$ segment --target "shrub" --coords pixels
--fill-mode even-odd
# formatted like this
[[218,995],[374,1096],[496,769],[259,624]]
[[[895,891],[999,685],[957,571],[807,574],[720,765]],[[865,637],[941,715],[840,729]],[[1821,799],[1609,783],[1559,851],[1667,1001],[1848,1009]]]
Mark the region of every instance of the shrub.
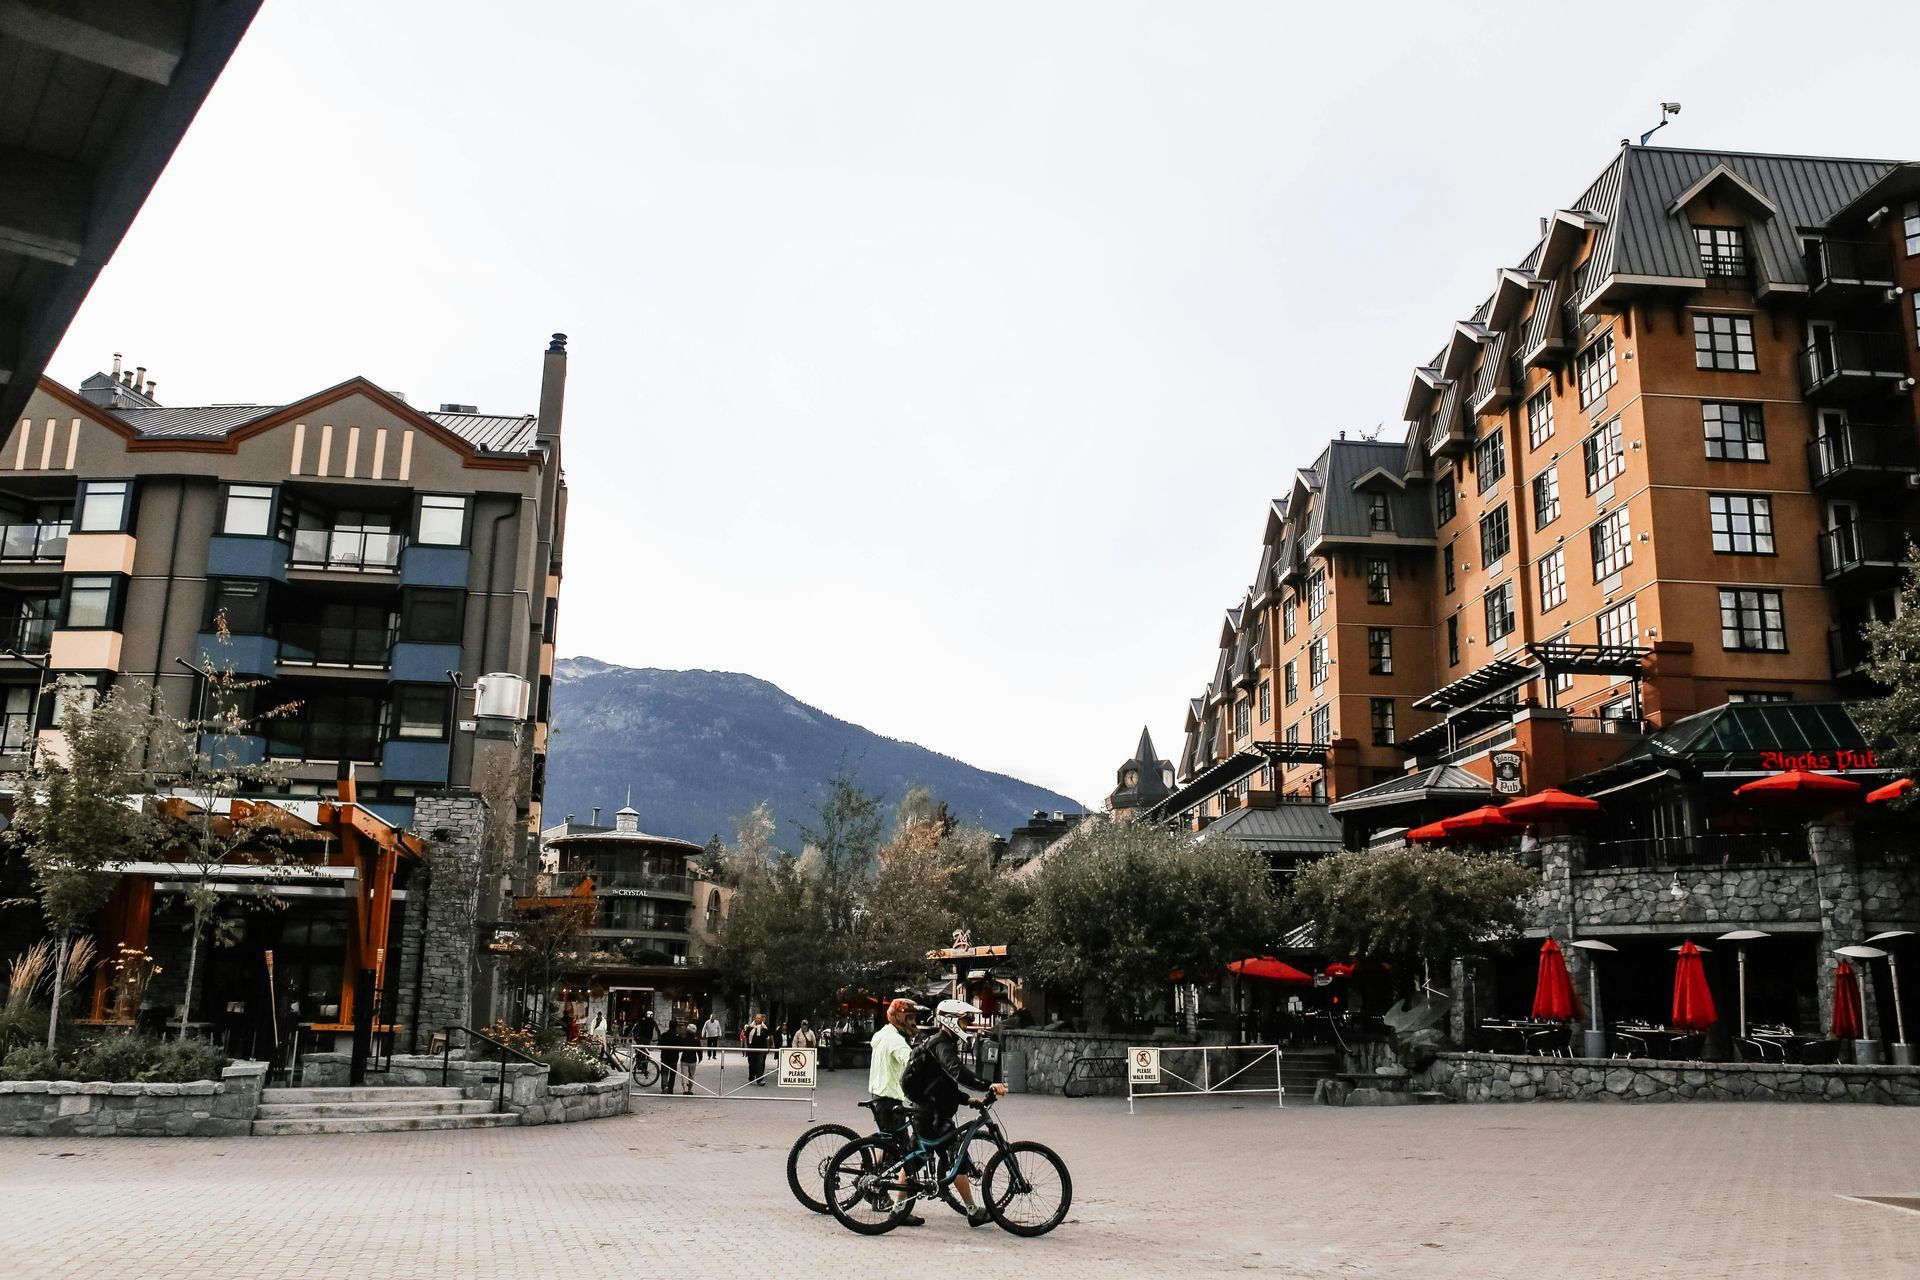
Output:
[[143,1081],[167,1083],[181,1083],[200,1080],[218,1080],[222,1069],[231,1061],[204,1040],[173,1040],[158,1043],[152,1051],[149,1063],[138,1077]]
[[550,1086],[598,1082],[605,1077],[606,1071],[602,1064],[590,1056],[574,1048],[561,1046],[537,1055],[550,1066],[549,1081]]
[[141,1080],[152,1059],[155,1044],[146,1037],[129,1035],[108,1035],[80,1047],[70,1059],[73,1074],[70,1078],[78,1080],[127,1082]]
[[28,1044],[11,1049],[0,1061],[0,1081],[72,1079],[62,1068],[58,1054],[42,1044]]
[[164,1041],[150,1036],[117,1034],[97,1039],[65,1054],[46,1049],[43,1045],[26,1045],[10,1051],[0,1062],[0,1080],[57,1080],[115,1082],[182,1083],[201,1080],[217,1080],[228,1059],[204,1041]]

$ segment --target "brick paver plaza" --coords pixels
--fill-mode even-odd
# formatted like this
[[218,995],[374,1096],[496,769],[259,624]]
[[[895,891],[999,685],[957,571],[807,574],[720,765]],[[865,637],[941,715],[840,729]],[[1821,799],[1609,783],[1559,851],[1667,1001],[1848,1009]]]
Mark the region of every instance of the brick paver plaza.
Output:
[[[1308,1276],[1920,1276],[1920,1214],[1841,1197],[1920,1194],[1920,1113],[1882,1108],[1752,1104],[1637,1106],[1542,1104],[1347,1110],[1164,1100],[1130,1118],[1124,1101],[1014,1096],[1003,1113],[1014,1135],[1049,1142],[1067,1159],[1077,1187],[1071,1219],[1048,1238],[1025,1241],[930,1206],[928,1226],[866,1240],[800,1208],[784,1185],[784,1151],[808,1119],[806,1107],[643,1096],[629,1118],[526,1130],[177,1141],[0,1139],[0,1276],[352,1278],[758,1276],[1184,1276],[1249,1271]],[[863,1073],[823,1075],[819,1115],[855,1124]]]

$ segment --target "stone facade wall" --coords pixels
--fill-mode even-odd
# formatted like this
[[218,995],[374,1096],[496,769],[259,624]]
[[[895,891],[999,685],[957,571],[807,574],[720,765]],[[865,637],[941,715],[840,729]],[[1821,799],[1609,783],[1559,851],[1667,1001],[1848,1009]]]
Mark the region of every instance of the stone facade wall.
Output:
[[1920,863],[1897,863],[1874,861],[1861,863],[1858,868],[1861,897],[1870,933],[1893,928],[1920,928]]
[[0,1135],[41,1137],[58,1136],[216,1137],[248,1135],[258,1105],[267,1067],[263,1062],[241,1062],[226,1067],[221,1079],[181,1083],[124,1083],[52,1081],[0,1081]]
[[417,1048],[430,1045],[432,1035],[451,1025],[466,1025],[472,1022],[477,916],[486,808],[477,795],[450,792],[418,797],[415,807],[415,829],[429,840],[428,865],[431,882],[415,945],[419,949],[405,956],[406,965],[400,976],[405,993],[396,1010],[409,1026],[406,1042]]
[[1428,1070],[1410,1079],[1413,1089],[1437,1091],[1462,1102],[1582,1101],[1658,1103],[1690,1100],[1876,1103],[1886,1105],[1920,1106],[1920,1067],[1820,1066],[1536,1057],[1493,1054],[1443,1054]]
[[[547,1066],[510,1060],[507,1064],[506,1109],[519,1115],[521,1124],[562,1123],[625,1114],[631,1110],[631,1076],[617,1073],[601,1081],[586,1084],[549,1086]],[[444,1062],[447,1086],[460,1088],[465,1097],[492,1102],[499,1098],[500,1064],[497,1058],[466,1058],[456,1055]],[[441,1087],[444,1059],[439,1055],[395,1055],[386,1074],[368,1074],[368,1087]],[[310,1054],[303,1059],[303,1087],[340,1087],[349,1083],[350,1055],[342,1053]]]
[[[1161,1040],[1134,1035],[1018,1030],[1003,1032],[1003,1054],[1024,1053],[1026,1060],[1026,1092],[1062,1094],[1074,1061],[1082,1057],[1124,1058],[1128,1048],[1137,1045],[1170,1048],[1200,1044],[1226,1044],[1225,1033],[1206,1033],[1197,1039]],[[1090,1080],[1076,1086],[1076,1095],[1126,1095],[1127,1089],[1124,1075],[1114,1078]]]
[[[1628,925],[1665,926],[1715,925],[1730,928],[1753,921],[1818,923],[1821,917],[1815,866],[1801,864],[1722,868],[1702,867],[1576,871],[1570,877],[1570,897],[1577,920],[1583,927]],[[1670,892],[1676,870],[1687,895],[1676,900]]]

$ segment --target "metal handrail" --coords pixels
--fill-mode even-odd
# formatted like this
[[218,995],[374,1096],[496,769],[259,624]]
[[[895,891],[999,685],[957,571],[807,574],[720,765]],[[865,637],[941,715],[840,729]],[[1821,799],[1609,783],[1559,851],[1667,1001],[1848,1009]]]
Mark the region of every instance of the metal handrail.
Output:
[[1815,290],[1835,282],[1850,282],[1891,287],[1896,281],[1892,258],[1883,245],[1877,243],[1836,240],[1822,240],[1810,246],[1804,256],[1809,286]]
[[501,1052],[496,1113],[505,1113],[507,1109],[505,1105],[507,1054],[536,1066],[547,1066],[536,1058],[516,1049],[487,1034],[461,1024],[452,1024],[443,1028],[442,1033],[445,1038],[443,1046],[443,1069],[441,1087],[447,1087],[450,1077],[451,1033],[458,1031],[495,1046]]
[[0,560],[15,561],[58,561],[64,557],[71,526],[69,521],[34,522],[0,525]]

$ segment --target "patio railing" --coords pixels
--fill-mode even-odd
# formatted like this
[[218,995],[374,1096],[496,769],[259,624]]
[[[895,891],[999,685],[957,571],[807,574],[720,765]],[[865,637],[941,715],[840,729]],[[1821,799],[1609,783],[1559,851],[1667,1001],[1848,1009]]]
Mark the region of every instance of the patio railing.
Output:
[[1777,831],[1755,832],[1709,832],[1688,836],[1629,837],[1594,841],[1589,845],[1585,861],[1586,870],[1694,866],[1763,865],[1805,863],[1811,858],[1805,828],[1793,828]]

